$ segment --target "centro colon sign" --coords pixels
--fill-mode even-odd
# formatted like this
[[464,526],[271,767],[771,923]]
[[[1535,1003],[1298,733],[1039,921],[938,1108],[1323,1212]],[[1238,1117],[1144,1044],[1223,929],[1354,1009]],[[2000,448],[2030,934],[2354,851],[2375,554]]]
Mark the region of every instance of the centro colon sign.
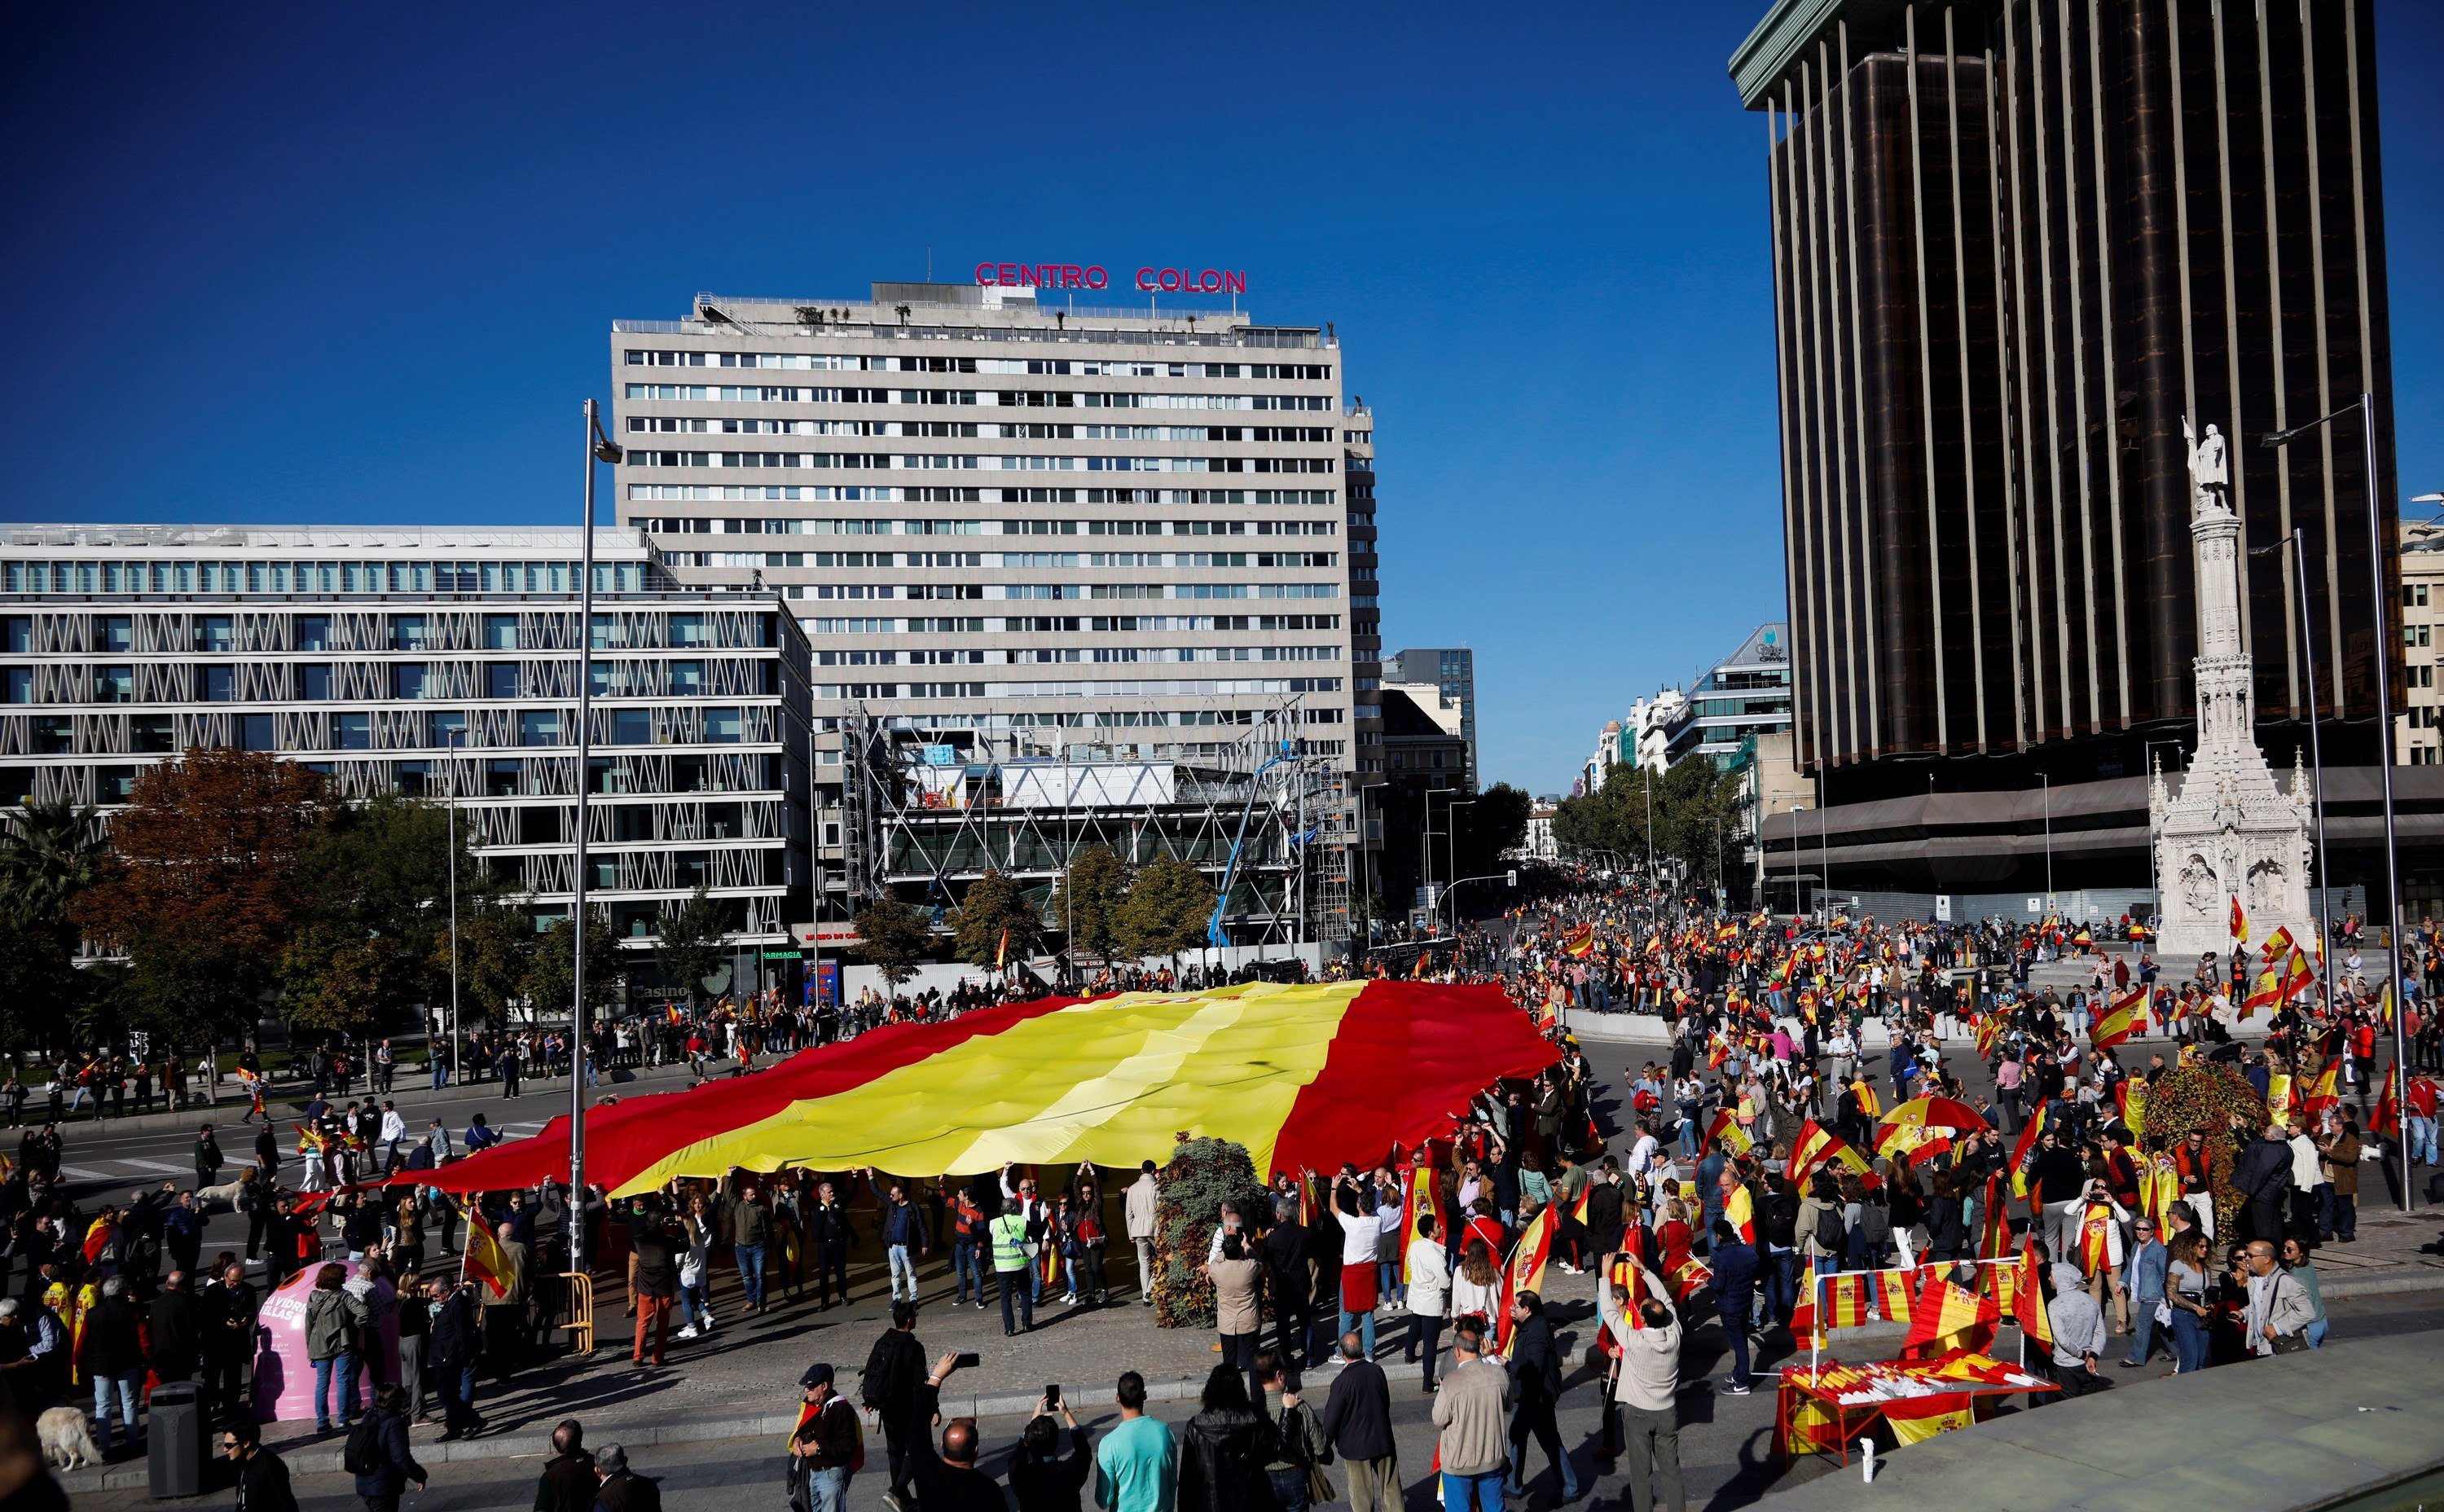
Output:
[[[1064,289],[1105,289],[1111,283],[1106,268],[1075,265],[998,263],[988,262],[977,264],[973,274],[979,286]],[[1135,286],[1141,291],[1243,294],[1248,290],[1245,271],[1146,267],[1135,270]]]

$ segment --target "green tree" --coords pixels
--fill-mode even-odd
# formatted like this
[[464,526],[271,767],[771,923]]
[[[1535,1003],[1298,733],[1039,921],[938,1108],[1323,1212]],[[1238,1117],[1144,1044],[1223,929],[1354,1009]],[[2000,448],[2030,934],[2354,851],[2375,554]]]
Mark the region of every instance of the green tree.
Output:
[[[487,901],[461,912],[458,944],[459,1005],[463,1030],[490,1023],[506,1025],[512,1005],[525,997],[542,940],[534,915],[522,909],[497,901]],[[448,1004],[449,942],[446,935],[437,943],[438,964],[446,984],[435,1002],[437,1007]]]
[[676,909],[665,910],[660,920],[660,936],[655,951],[656,965],[665,978],[681,989],[691,1010],[700,1005],[704,995],[704,980],[725,969],[730,952],[724,948],[723,909],[710,897],[707,888],[700,884],[691,897]]
[[1206,932],[1216,894],[1200,871],[1176,857],[1165,854],[1139,872],[1119,910],[1119,923],[1125,951],[1138,956],[1169,955],[1176,972],[1179,953],[1202,948],[1207,942]]
[[0,1033],[9,1046],[61,1046],[67,1021],[83,1013],[89,984],[75,964],[82,932],[73,914],[79,898],[102,875],[108,857],[101,824],[92,810],[64,800],[20,806],[0,830]]
[[1107,965],[1125,944],[1120,918],[1120,906],[1130,884],[1129,867],[1109,846],[1097,842],[1074,853],[1057,886],[1052,912],[1055,922],[1066,931],[1069,951],[1088,953]]
[[265,995],[279,982],[283,956],[311,908],[300,883],[302,862],[327,802],[321,774],[261,752],[194,747],[178,760],[147,767],[137,781],[130,806],[114,817],[111,835],[112,861],[102,879],[82,893],[71,912],[87,934],[123,950],[132,958],[131,986],[144,1011],[213,1035],[252,1031]]
[[1041,915],[1019,884],[997,870],[988,870],[970,886],[951,922],[954,934],[954,951],[958,958],[986,968],[993,968],[998,960],[1020,961],[1035,954],[1044,933]]
[[[532,1012],[540,1016],[567,1014],[574,1001],[575,930],[566,918],[556,921],[539,936],[523,986]],[[585,931],[585,1002],[590,1014],[619,1003],[627,968],[626,960],[605,922],[589,912]]]
[[878,968],[893,992],[916,974],[916,966],[932,950],[932,926],[923,913],[887,893],[866,900],[857,909],[856,921],[859,938],[851,952],[863,961]]
[[452,866],[455,857],[460,921],[494,898],[499,889],[468,851],[472,826],[457,826],[455,852],[447,810],[418,800],[386,795],[366,803],[329,810],[300,862],[301,887],[310,902],[308,920],[283,961],[283,994],[293,1023],[360,1033],[398,1023],[414,1005],[448,1002]]

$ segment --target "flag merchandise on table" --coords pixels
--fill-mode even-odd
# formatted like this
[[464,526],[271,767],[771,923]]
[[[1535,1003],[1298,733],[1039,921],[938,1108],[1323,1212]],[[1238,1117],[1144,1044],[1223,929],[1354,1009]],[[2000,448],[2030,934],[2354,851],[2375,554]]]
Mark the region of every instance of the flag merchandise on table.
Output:
[[2234,895],[2231,900],[2229,935],[2236,944],[2245,947],[2249,941],[2249,930],[2247,914],[2238,896]]
[[1583,923],[1573,930],[1565,939],[1564,949],[1570,956],[1584,957],[1592,953],[1595,942],[1595,930],[1592,923]]
[[513,1287],[510,1266],[506,1254],[485,1222],[479,1216],[468,1224],[462,1260],[462,1280],[479,1283],[495,1300],[508,1300]]
[[1907,1323],[1913,1316],[1913,1305],[1918,1287],[1918,1280],[1915,1271],[1895,1267],[1869,1273],[1876,1309],[1886,1320]]
[[2112,1001],[2108,1011],[2099,1018],[2090,1032],[2093,1048],[2104,1049],[2119,1045],[2145,1027],[2147,990],[2143,985],[2134,986],[2127,994]]
[[1820,1320],[1820,1313],[1813,1284],[1803,1284],[1800,1298],[1794,1309],[1788,1325],[1795,1346],[1804,1339],[1811,1349],[1822,1350],[1827,1342],[1827,1335]]
[[1945,1266],[1929,1266],[1923,1282],[1914,1301],[1903,1353],[1939,1355],[1964,1349],[1982,1354],[1990,1344],[2002,1312],[1998,1300],[1956,1285],[1943,1274]]
[[1506,1348],[1510,1333],[1510,1315],[1520,1294],[1530,1290],[1542,1294],[1553,1230],[1553,1209],[1546,1204],[1523,1229],[1504,1268],[1501,1317],[1495,1320],[1497,1348]]
[[1734,1109],[1726,1108],[1718,1111],[1710,1124],[1705,1136],[1710,1150],[1716,1142],[1727,1141],[1731,1143],[1735,1153],[1745,1154],[1753,1150],[1753,1142],[1747,1130],[1739,1124]]
[[1821,1282],[1822,1301],[1818,1316],[1821,1328],[1856,1328],[1868,1321],[1873,1297],[1866,1272],[1839,1272],[1824,1277]]

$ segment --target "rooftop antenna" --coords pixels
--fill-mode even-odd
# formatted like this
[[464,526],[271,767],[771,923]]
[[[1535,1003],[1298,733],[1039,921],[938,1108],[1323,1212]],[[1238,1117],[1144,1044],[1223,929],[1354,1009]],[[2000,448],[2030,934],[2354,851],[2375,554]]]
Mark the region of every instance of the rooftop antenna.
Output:
[[933,281],[933,254],[930,244],[926,250],[926,282],[930,285]]

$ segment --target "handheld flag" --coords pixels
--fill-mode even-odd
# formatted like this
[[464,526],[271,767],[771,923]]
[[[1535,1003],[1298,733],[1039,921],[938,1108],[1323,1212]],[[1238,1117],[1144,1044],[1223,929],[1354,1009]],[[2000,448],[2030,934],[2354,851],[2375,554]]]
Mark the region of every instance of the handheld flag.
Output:
[[1719,1142],[1729,1142],[1736,1153],[1748,1153],[1753,1147],[1753,1142],[1747,1131],[1741,1127],[1732,1109],[1726,1108],[1718,1111],[1706,1132],[1706,1138],[1709,1149]]
[[2387,1137],[2398,1136],[2400,1126],[2399,1073],[2397,1067],[2388,1067],[2382,1074],[2382,1090],[2370,1123],[2371,1133]]
[[2108,1011],[2098,1020],[2091,1032],[2092,1045],[2098,1049],[2109,1048],[2124,1042],[2144,1024],[2148,990],[2142,986],[2135,986],[2127,994],[2113,1001]]
[[1726,1200],[1723,1216],[1728,1220],[1744,1244],[1756,1244],[1756,1226],[1754,1219],[1753,1201],[1746,1185],[1734,1187]]
[[1564,949],[1570,956],[1584,957],[1592,953],[1594,947],[1594,926],[1590,923],[1579,925],[1565,940]]
[[2236,945],[2244,947],[2249,943],[2248,918],[2239,897],[2235,894],[2231,901],[2230,924],[2229,932],[2231,939]]
[[462,1258],[462,1280],[479,1283],[496,1300],[508,1300],[514,1286],[507,1256],[479,1211],[471,1215]]
[[1550,1204],[1540,1209],[1520,1235],[1505,1269],[1501,1317],[1496,1320],[1497,1347],[1506,1346],[1510,1333],[1510,1314],[1520,1292],[1542,1290],[1553,1233],[1553,1211]]

